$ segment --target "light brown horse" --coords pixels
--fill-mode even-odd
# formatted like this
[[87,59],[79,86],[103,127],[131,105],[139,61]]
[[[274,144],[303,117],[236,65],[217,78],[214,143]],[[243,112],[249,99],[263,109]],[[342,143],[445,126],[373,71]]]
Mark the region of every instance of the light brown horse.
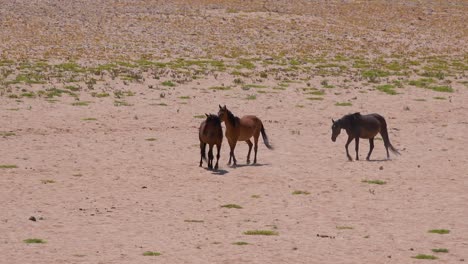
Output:
[[332,141],[335,142],[337,137],[340,133],[341,129],[345,129],[348,135],[348,139],[345,145],[347,157],[351,161],[353,161],[348,151],[348,146],[354,138],[355,142],[356,160],[359,160],[359,138],[369,139],[370,149],[366,159],[369,160],[374,147],[374,138],[379,132],[382,136],[387,155],[387,159],[390,159],[388,148],[395,154],[400,155],[398,151],[390,142],[387,129],[387,124],[384,118],[378,114],[361,115],[358,111],[356,113],[343,116],[342,118],[336,121],[332,120]]
[[219,110],[218,115],[221,120],[225,122],[226,128],[226,132],[225,134],[228,140],[230,147],[230,156],[228,164],[231,165],[231,160],[232,158],[234,167],[237,163],[234,153],[235,148],[238,141],[244,141],[248,144],[249,148],[247,159],[247,164],[251,163],[250,162],[250,158],[251,150],[253,145],[250,139],[252,137],[254,137],[254,149],[255,153],[254,158],[254,165],[257,161],[258,139],[261,132],[264,143],[268,149],[274,149],[270,144],[263,125],[261,121],[258,117],[251,115],[244,116],[241,118],[236,117],[232,112],[227,109],[226,106],[222,107],[219,104]]
[[199,134],[201,157],[199,166],[201,167],[203,158],[206,162],[206,144],[209,144],[208,161],[208,168],[213,170],[213,161],[214,157],[213,152],[213,146],[216,145],[217,147],[217,161],[214,167],[216,171],[218,168],[218,164],[220,156],[220,151],[223,139],[223,132],[220,119],[217,115],[209,114],[211,115],[205,114],[207,119],[201,123],[199,130]]

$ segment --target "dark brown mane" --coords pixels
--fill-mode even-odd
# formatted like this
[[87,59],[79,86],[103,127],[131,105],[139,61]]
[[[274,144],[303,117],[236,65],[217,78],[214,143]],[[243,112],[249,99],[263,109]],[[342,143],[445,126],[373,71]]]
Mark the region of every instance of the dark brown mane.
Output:
[[210,122],[211,123],[212,122],[217,125],[219,124],[220,126],[221,122],[221,119],[217,116],[219,115],[212,114],[211,114],[207,115],[206,123]]
[[226,109],[227,110],[227,114],[229,122],[235,127],[237,126],[239,119],[238,117],[234,116],[234,115],[231,111]]

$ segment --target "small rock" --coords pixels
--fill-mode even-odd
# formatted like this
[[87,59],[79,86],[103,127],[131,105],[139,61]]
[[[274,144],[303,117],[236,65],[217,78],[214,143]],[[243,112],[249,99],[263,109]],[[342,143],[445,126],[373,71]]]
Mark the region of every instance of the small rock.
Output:
[[142,189],[147,189],[147,187],[146,186],[142,186]]
[[414,248],[410,248],[410,251],[414,251]]
[[383,166],[381,166],[380,165],[379,170],[383,170]]
[[35,221],[37,221],[35,217],[33,216],[32,216],[28,219],[31,221],[37,222]]

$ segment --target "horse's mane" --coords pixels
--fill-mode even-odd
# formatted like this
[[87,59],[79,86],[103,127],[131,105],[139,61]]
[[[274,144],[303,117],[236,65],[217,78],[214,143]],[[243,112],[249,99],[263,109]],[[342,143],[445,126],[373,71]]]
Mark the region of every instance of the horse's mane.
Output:
[[213,114],[209,114],[208,116],[207,114],[207,118],[206,121],[209,122],[213,122],[218,125],[218,124],[220,125],[221,124],[221,120],[217,115]]
[[236,122],[239,118],[235,116],[234,115],[230,110],[226,109],[227,110],[227,114],[229,122],[232,123],[234,127],[236,126],[237,122]]
[[360,112],[356,112],[352,114],[348,114],[344,116],[339,120],[341,125],[345,127],[349,126],[356,123],[354,122],[361,117],[361,116]]
[[348,114],[342,117],[343,120],[349,120],[351,121],[356,119],[360,117],[361,116],[360,112],[356,112],[352,114]]

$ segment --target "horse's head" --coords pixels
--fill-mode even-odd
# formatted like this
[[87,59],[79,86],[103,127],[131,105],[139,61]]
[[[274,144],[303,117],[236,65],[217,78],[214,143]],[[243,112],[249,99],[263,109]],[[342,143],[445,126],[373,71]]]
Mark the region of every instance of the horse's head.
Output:
[[227,118],[227,113],[228,111],[225,104],[223,108],[220,104],[219,106],[218,116],[221,120],[222,121],[226,120],[224,119]]
[[341,130],[341,126],[339,120],[338,121],[334,121],[332,118],[332,134],[331,139],[334,143],[335,142],[338,135],[340,134]]

